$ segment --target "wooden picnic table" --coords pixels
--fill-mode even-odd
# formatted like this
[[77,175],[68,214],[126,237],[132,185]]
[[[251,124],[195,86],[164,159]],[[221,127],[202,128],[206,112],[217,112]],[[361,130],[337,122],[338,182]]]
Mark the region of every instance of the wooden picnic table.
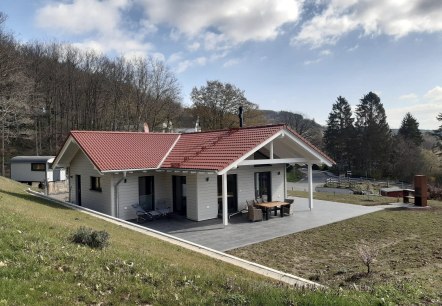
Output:
[[270,219],[269,218],[269,213],[273,208],[275,215],[276,217],[277,215],[278,208],[280,211],[280,216],[282,217],[284,216],[283,207],[284,206],[290,206],[290,203],[278,201],[271,201],[273,202],[256,203],[255,206],[262,209],[265,215],[266,220]]

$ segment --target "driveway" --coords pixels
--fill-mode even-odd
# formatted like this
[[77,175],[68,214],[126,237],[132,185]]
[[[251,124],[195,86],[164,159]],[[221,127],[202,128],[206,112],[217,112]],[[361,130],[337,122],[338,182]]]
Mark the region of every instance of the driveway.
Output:
[[[331,177],[335,177],[335,175],[330,172],[317,170],[313,170],[312,173],[312,180],[313,190],[316,190],[316,187],[322,187],[326,181],[327,178]],[[302,168],[298,169],[303,173],[303,178],[297,182],[293,183],[291,182],[287,182],[287,190],[304,191],[308,191],[308,186],[307,169]]]
[[295,233],[336,222],[389,208],[394,207],[394,205],[386,205],[370,207],[317,200],[314,201],[314,207],[311,212],[308,207],[308,199],[302,198],[294,198],[295,212],[292,216],[278,217],[272,216],[269,221],[256,222],[252,223],[246,220],[246,216],[237,215],[231,219],[229,226],[223,226],[221,219],[217,219],[197,222],[178,217],[167,218],[145,223],[145,226],[216,250],[221,251],[225,251]]

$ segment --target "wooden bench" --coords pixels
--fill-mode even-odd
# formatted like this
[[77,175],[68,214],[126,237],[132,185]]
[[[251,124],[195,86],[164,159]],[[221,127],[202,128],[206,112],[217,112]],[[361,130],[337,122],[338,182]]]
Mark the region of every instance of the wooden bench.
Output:
[[414,200],[415,199],[414,194],[415,191],[412,189],[403,189],[403,203],[410,203],[410,200]]
[[408,196],[403,196],[403,203],[410,203],[410,200],[414,200],[415,198],[414,196],[410,196],[406,195]]

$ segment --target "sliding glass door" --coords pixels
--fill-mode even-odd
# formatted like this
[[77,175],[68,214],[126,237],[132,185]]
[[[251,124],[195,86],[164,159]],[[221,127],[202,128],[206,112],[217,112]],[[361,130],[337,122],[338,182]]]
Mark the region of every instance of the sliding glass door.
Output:
[[138,181],[139,185],[139,203],[142,208],[147,211],[150,211],[155,209],[154,200],[154,177],[152,176],[141,176],[143,177],[139,177]]
[[271,192],[271,172],[256,172],[255,175],[255,198],[257,199],[261,199],[265,202],[271,201],[272,197]]

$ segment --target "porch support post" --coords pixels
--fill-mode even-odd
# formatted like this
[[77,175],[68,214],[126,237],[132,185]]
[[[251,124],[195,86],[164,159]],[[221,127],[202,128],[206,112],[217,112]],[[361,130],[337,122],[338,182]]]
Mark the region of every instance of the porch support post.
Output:
[[270,146],[270,159],[272,159],[273,161],[274,157],[274,150],[273,141],[271,141]]
[[227,187],[227,173],[223,173],[225,174],[222,174],[222,203],[223,223],[225,226],[228,225],[228,214]]
[[310,162],[308,165],[308,178],[309,202],[309,209],[312,210],[313,208],[313,192],[312,175],[312,165]]

